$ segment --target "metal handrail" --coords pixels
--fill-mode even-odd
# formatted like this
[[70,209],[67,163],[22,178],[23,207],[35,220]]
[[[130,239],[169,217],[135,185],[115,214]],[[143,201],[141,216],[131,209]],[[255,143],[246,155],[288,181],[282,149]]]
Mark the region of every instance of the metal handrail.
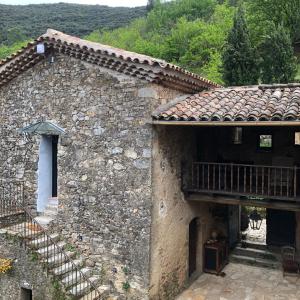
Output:
[[[23,211],[24,215],[24,222],[14,225],[18,233],[23,234],[22,239],[25,249],[29,249],[31,250],[36,249],[37,243],[38,242],[34,243],[36,234],[34,233],[38,233],[37,237],[45,238],[46,256],[44,262],[47,270],[47,274],[52,273],[50,267],[50,263],[49,262],[51,257],[58,258],[52,262],[54,267],[61,258],[63,263],[72,265],[68,273],[72,275],[71,279],[72,285],[75,290],[74,296],[85,296],[87,300],[101,299],[101,294],[96,286],[76,265],[73,261],[59,245],[54,241],[43,227],[36,221],[31,213],[27,208],[24,202],[24,187],[22,184],[22,201],[18,201],[18,211]],[[78,294],[78,284],[84,283],[85,281],[89,287],[87,291],[82,294]],[[16,212],[16,206],[12,206],[7,205],[6,207],[6,215],[9,215],[10,212]],[[53,246],[52,252],[53,256],[49,256],[50,246]],[[75,271],[75,277],[72,276]],[[1,205],[2,209],[4,207]],[[74,278],[75,280],[73,284]]]

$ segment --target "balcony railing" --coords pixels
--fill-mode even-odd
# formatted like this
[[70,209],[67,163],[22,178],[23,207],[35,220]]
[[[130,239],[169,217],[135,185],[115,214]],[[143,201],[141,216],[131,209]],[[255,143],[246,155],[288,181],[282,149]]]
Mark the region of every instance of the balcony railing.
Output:
[[250,165],[226,163],[194,162],[192,165],[191,178],[186,190],[190,192],[203,192],[213,194],[259,197],[269,199],[291,200],[296,201],[299,196],[297,188],[297,176],[300,168],[294,167],[271,166],[255,165]]

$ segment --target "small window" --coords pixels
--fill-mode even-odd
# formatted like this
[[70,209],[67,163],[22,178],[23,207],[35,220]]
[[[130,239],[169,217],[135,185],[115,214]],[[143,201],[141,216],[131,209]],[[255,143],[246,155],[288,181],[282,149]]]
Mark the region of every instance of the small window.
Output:
[[296,145],[300,145],[300,132],[295,132],[295,139],[294,144]]
[[272,147],[272,135],[259,135],[259,148],[265,150],[270,150]]
[[32,294],[32,290],[30,289],[25,288],[21,288],[21,300],[31,300],[33,299]]

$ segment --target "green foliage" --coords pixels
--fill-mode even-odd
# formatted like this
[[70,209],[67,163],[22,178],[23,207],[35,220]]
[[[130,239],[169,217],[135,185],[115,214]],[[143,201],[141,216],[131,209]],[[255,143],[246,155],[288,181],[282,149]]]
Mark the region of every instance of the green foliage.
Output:
[[300,40],[300,0],[252,0],[246,2],[249,8],[249,21],[253,33],[253,37],[256,36],[256,40],[260,40],[272,30],[274,23],[276,26],[282,25],[290,32],[291,36],[293,42]]
[[94,30],[101,28],[116,28],[127,24],[133,19],[146,15],[146,7],[127,8],[129,7],[112,7],[96,5],[84,5],[61,3],[55,4],[21,5],[0,5],[0,44],[4,43],[8,45],[14,44],[15,42],[36,37],[46,32],[47,28],[51,28],[62,31],[69,34],[77,36],[83,36]]
[[39,256],[38,255],[36,252],[31,252],[30,255],[30,260],[34,262],[38,260]]
[[3,59],[7,57],[13,53],[17,51],[27,44],[30,41],[18,41],[20,42],[15,42],[15,43],[9,46],[5,45],[2,45],[0,48],[0,60]]
[[261,68],[262,72],[261,77],[262,82],[267,83],[287,83],[293,81],[297,71],[296,58],[294,57],[291,39],[286,29],[281,25],[277,26],[273,25],[273,27],[269,34],[261,44],[261,55],[262,59]]
[[224,82],[228,85],[248,85],[257,84],[259,76],[258,62],[256,52],[251,43],[247,26],[244,15],[244,10],[240,6],[234,18],[234,24],[229,34],[228,33],[227,44],[222,58],[223,62],[223,76]]
[[126,282],[123,282],[122,286],[123,290],[127,292],[127,290],[128,292],[130,288],[130,284],[127,280]]
[[213,13],[214,9],[217,4],[216,0],[175,0],[173,1],[161,3],[158,1],[151,12],[147,16],[147,25],[146,27],[147,31],[153,31],[158,32],[165,35],[169,34],[170,30],[176,25],[177,21],[180,17],[184,17],[190,21],[202,18],[208,20]]
[[222,77],[220,72],[221,60],[221,53],[225,40],[227,34],[232,25],[232,18],[235,9],[226,4],[218,5],[215,1],[209,0],[177,0],[162,4],[157,2],[152,11],[144,18],[137,19],[127,26],[113,30],[95,31],[90,34],[86,38],[92,41],[98,42],[159,58],[172,62],[197,73],[201,74],[222,84]]
[[158,1],[160,0],[148,0],[147,5],[146,7],[147,11],[151,11],[154,7],[157,2]]
[[125,275],[128,275],[130,272],[129,268],[125,266],[126,267],[122,267],[122,270]]
[[52,281],[52,293],[53,299],[60,300],[68,300],[72,298],[66,296],[62,288],[62,287],[59,282],[56,278],[53,278]]
[[298,81],[299,83],[300,79],[300,66],[298,63],[295,77],[295,81]]
[[198,73],[212,80],[222,84],[222,79],[221,68],[222,62],[221,58],[226,36],[232,26],[232,20],[234,12],[234,9],[225,5],[218,5],[209,22],[197,21],[198,29],[187,44],[188,48],[178,61],[180,65],[181,65],[196,73]]
[[[5,58],[26,44],[25,40],[38,36],[46,31],[47,27],[51,27],[73,35],[84,36],[89,40],[163,59],[183,67],[221,84],[239,85],[244,84],[255,84],[260,80],[266,83],[271,82],[285,82],[293,80],[295,72],[295,61],[291,54],[291,42],[300,41],[300,0],[250,0],[174,0],[170,1],[158,0],[148,0],[148,7],[130,8],[113,8],[105,6],[96,6],[69,4],[62,3],[20,6],[0,5],[0,59]],[[241,10],[234,16],[240,3],[245,7],[245,17]],[[300,68],[295,79],[300,80]]]
[[68,243],[64,246],[66,247],[64,248],[66,251],[75,252],[77,251],[77,249],[75,245]]

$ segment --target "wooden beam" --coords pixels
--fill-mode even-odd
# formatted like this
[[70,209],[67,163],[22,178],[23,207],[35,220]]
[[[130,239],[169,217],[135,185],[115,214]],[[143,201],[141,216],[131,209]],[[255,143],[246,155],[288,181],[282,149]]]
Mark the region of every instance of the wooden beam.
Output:
[[235,205],[252,206],[268,208],[276,209],[281,210],[296,211],[300,211],[300,203],[287,203],[286,201],[282,201],[282,202],[277,200],[273,201],[269,200],[253,200],[236,198],[232,196],[232,197],[215,196],[211,196],[203,194],[196,193],[192,193],[185,196],[186,201],[213,203],[220,204]]

